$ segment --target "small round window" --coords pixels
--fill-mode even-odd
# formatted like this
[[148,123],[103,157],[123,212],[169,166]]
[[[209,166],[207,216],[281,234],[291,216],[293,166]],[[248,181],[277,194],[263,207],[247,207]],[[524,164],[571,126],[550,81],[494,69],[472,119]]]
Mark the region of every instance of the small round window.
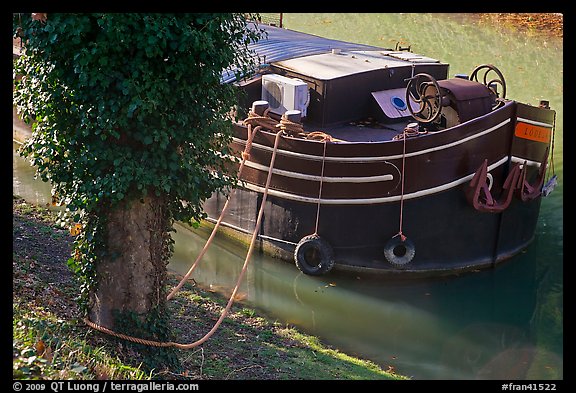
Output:
[[407,109],[407,106],[404,100],[401,98],[397,96],[392,96],[391,98],[391,102],[393,106],[397,109],[402,111]]

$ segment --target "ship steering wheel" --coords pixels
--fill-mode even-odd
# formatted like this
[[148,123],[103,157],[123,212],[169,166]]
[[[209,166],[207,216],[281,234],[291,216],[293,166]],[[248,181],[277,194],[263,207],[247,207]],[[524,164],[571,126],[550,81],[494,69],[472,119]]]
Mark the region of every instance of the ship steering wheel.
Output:
[[[422,123],[430,123],[436,120],[441,113],[442,103],[441,90],[435,78],[428,74],[424,73],[420,73],[406,80],[409,80],[406,90],[406,101],[408,109],[414,119]],[[417,104],[419,107],[416,111],[412,105]]]
[[[482,83],[493,90],[497,97],[504,99],[506,96],[506,85],[504,77],[500,70],[491,64],[483,64],[475,68],[469,78],[469,80],[478,82],[478,74],[483,70],[483,79]],[[501,86],[502,91],[500,95],[498,94],[496,89],[497,85]],[[493,75],[490,73],[492,72],[496,74],[493,78],[489,80],[489,75]]]

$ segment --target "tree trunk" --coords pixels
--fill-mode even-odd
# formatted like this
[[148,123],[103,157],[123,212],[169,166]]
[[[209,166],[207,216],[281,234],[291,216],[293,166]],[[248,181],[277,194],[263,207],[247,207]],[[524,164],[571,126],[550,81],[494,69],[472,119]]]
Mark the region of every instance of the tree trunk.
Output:
[[166,279],[166,268],[169,258],[169,225],[166,206],[162,198],[152,194],[143,199],[130,201],[115,208],[107,213],[106,235],[107,247],[96,266],[97,286],[90,295],[89,317],[93,322],[111,329],[119,329],[117,317],[129,314],[136,315],[143,323],[152,310],[164,311],[166,299],[165,283]]

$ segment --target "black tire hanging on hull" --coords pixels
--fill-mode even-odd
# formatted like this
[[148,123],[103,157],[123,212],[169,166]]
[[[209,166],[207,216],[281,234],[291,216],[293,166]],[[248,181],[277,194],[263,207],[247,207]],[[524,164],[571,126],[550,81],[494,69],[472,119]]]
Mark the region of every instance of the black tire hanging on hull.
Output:
[[333,249],[329,243],[316,234],[312,234],[302,238],[297,245],[294,254],[295,263],[299,270],[308,275],[322,275],[327,273],[334,267],[334,254]]
[[415,253],[415,246],[413,242],[409,239],[404,236],[403,240],[401,236],[394,236],[387,242],[384,248],[384,255],[387,261],[392,265],[397,268],[403,268],[413,260]]

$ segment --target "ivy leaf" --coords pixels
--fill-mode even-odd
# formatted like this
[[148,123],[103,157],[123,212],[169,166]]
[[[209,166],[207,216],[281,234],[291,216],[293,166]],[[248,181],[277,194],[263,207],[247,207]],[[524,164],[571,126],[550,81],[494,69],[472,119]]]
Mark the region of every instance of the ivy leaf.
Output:
[[150,135],[146,135],[143,139],[143,143],[146,145],[149,145],[153,143],[153,139]]
[[137,102],[133,102],[135,103],[130,104],[128,108],[127,114],[128,118],[132,118],[135,110],[138,108],[139,104]]

